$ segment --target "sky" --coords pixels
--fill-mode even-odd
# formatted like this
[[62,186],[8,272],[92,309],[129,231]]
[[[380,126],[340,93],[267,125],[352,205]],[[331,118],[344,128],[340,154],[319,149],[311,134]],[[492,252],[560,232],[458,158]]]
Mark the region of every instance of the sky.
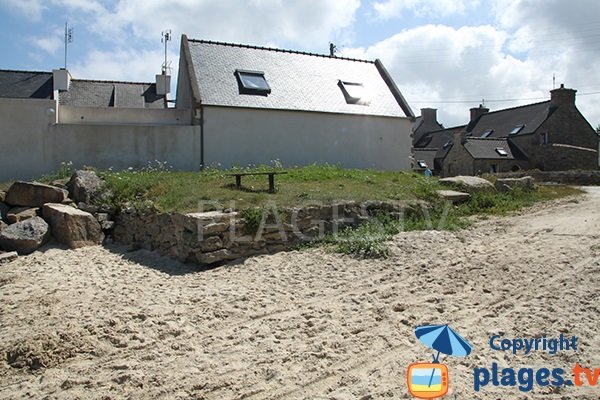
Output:
[[593,127],[600,126],[600,3],[594,0],[245,0],[0,0],[0,31],[4,39],[0,43],[0,69],[47,71],[65,66],[65,21],[72,30],[72,41],[67,48],[67,67],[74,78],[87,79],[153,82],[164,61],[163,32],[170,30],[172,39],[168,44],[168,59],[172,68],[173,88],[176,82],[181,34],[192,38],[266,46],[328,54],[330,41],[336,44],[340,56],[382,61],[416,114],[426,107],[438,109],[438,122],[447,127],[468,123],[469,109],[482,103],[493,111],[549,99],[549,91],[561,85],[578,90],[576,105]]

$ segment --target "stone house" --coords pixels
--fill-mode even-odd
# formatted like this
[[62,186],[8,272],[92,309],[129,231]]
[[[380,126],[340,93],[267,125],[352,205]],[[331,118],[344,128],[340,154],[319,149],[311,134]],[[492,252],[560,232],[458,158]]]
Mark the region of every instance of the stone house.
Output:
[[452,145],[444,158],[446,160],[439,164],[440,170],[440,175],[445,176],[468,175],[480,175],[484,173],[494,173],[516,171],[529,168],[529,162],[523,153],[510,141],[506,138],[480,138],[472,137],[457,133],[453,141],[456,145]]
[[184,34],[182,38],[176,108],[192,109],[193,118],[190,123],[201,128],[202,165],[220,164],[224,167],[251,164],[267,164],[276,159],[288,166],[316,163],[331,163],[350,168],[373,168],[385,170],[410,170],[411,142],[411,128],[414,121],[414,114],[380,60],[367,61],[295,51],[219,42],[189,39]]
[[[550,91],[551,99],[544,102],[490,112],[488,108],[481,106],[472,109],[469,123],[465,126],[423,133],[415,144],[415,154],[427,148],[438,149],[436,156],[437,163],[435,171],[440,175],[475,174],[487,172],[505,172],[523,169],[538,169],[548,171],[580,169],[599,169],[598,151],[599,136],[575,106],[575,90],[562,87]],[[450,144],[451,150],[444,152],[440,142],[448,143],[449,134],[453,136]],[[457,144],[465,149],[454,148]],[[502,148],[500,152],[496,151],[497,147]]]

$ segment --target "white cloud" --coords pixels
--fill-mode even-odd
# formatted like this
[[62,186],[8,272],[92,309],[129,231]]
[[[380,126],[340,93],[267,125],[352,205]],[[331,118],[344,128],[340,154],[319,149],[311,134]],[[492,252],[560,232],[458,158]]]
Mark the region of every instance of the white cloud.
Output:
[[160,37],[160,31],[169,28],[178,36],[182,33],[194,38],[262,44],[275,41],[280,44],[289,44],[302,48],[307,48],[321,42],[324,49],[330,39],[353,23],[355,13],[360,5],[360,0],[285,1],[277,0],[257,0],[242,2],[236,0],[206,1],[178,0],[167,2],[160,0],[121,0],[112,12],[100,13],[95,28],[99,32],[117,34],[121,32],[131,32],[135,37],[150,40]]
[[[600,95],[585,95],[585,93],[600,92],[600,55],[597,38],[600,33],[594,13],[589,11],[596,8],[595,0],[568,2],[556,0],[495,0],[492,7],[497,25],[455,28],[439,25],[424,26],[401,32],[368,48],[346,49],[343,54],[355,57],[380,58],[389,69],[398,85],[417,114],[422,107],[438,108],[440,119],[447,127],[468,122],[468,109],[484,99],[492,110],[527,104],[549,98],[549,92],[552,88],[552,76],[556,74],[556,86],[563,82],[566,86],[578,89],[577,106],[594,127],[600,122]],[[399,11],[415,11],[428,2],[413,0],[400,3],[391,0],[382,4],[401,4]],[[524,99],[517,101],[493,102],[508,99]],[[393,15],[394,10],[390,8],[387,15]]]
[[[164,53],[157,51],[153,51],[130,49],[115,50],[107,51],[94,50],[89,53],[84,61],[73,63],[70,67],[71,72],[74,77],[80,79],[108,80],[144,82],[154,82],[154,75],[160,73],[160,67],[163,62]],[[173,65],[177,65],[178,59],[178,55],[171,52],[168,56],[173,61]],[[175,76],[171,79],[176,82],[176,68],[173,69]]]
[[376,2],[373,6],[376,16],[385,19],[403,16],[404,13],[411,13],[420,16],[435,16],[444,17],[455,14],[464,14],[467,9],[477,6],[480,0],[384,0]]
[[0,5],[3,10],[6,10],[20,14],[32,20],[39,21],[46,7],[45,5],[46,3],[40,0],[21,0],[17,1],[11,0],[0,0]]
[[[439,109],[440,122],[448,126],[467,123],[469,108],[475,106],[484,99],[492,100],[525,95],[529,98],[534,91],[538,97],[543,93],[528,89],[540,87],[539,71],[536,66],[508,55],[503,51],[507,38],[507,33],[488,26],[455,28],[439,25],[429,25],[401,32],[366,49],[347,49],[343,55],[371,59],[380,58],[393,76],[399,87],[418,115],[419,108],[430,107]],[[451,102],[468,100],[472,103],[455,104]]]
[[63,46],[63,42],[60,37],[52,36],[48,36],[46,37],[33,37],[28,39],[28,41],[38,48],[41,49],[51,55],[55,55],[58,49]]

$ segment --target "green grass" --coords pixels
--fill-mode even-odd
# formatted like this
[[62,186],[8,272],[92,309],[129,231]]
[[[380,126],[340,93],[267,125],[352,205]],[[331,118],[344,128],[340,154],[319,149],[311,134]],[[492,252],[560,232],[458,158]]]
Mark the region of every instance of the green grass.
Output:
[[[262,207],[268,202],[274,202],[277,206],[282,208],[320,202],[325,203],[346,200],[364,201],[371,200],[388,200],[409,201],[430,196],[434,190],[440,188],[436,179],[428,179],[417,174],[406,172],[385,172],[373,170],[361,170],[345,169],[330,165],[312,166],[287,169],[288,174],[275,176],[277,193],[268,193],[268,180],[266,176],[242,176],[242,190],[237,190],[234,185],[235,177],[225,175],[237,170],[222,170],[210,169],[200,172],[182,172],[137,170],[115,172],[105,171],[100,173],[113,193],[111,200],[115,205],[151,200],[161,211],[193,212],[198,210],[199,204],[206,210],[222,207],[240,210],[255,207]],[[252,169],[254,171],[272,170],[272,168],[264,166]]]

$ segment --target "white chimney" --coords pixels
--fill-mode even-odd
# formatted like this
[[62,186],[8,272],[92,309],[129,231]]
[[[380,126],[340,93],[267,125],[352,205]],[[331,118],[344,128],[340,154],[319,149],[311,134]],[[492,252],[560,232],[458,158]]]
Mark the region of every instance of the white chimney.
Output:
[[53,91],[68,91],[70,83],[71,77],[69,72],[65,69],[54,69],[53,72]]
[[163,74],[158,75],[157,73],[156,78],[156,91],[157,95],[161,96],[165,96],[169,94],[170,94],[171,75]]

